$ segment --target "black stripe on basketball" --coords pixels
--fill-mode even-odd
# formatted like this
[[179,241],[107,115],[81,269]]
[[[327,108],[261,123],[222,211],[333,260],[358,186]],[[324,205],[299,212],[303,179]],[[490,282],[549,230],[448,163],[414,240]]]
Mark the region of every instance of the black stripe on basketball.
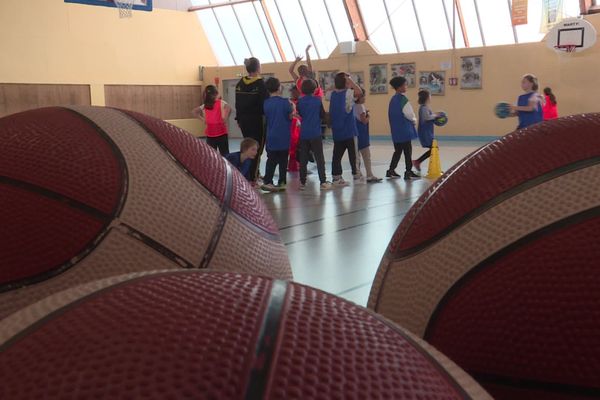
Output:
[[121,214],[127,197],[128,179],[128,171],[126,162],[124,157],[120,150],[109,135],[94,122],[85,116],[69,108],[60,108],[74,114],[89,124],[108,145],[118,163],[119,171],[122,184],[118,196],[119,200],[117,205],[111,214],[107,214],[97,209],[62,194],[35,185],[5,177],[0,177],[0,182],[9,185],[52,199],[67,205],[67,206],[78,210],[103,222],[102,227],[98,235],[90,240],[79,254],[43,273],[23,279],[8,282],[0,285],[0,293],[6,292],[42,282],[61,274],[74,266],[84,259],[89,254],[100,244],[110,231],[110,226],[113,220]]
[[463,286],[481,272],[515,250],[528,244],[534,242],[563,228],[578,224],[592,218],[600,217],[600,207],[596,207],[571,215],[537,230],[525,236],[494,253],[471,269],[452,285],[439,302],[432,313],[425,330],[423,337],[425,341],[430,341],[432,332],[435,326],[437,318],[444,308],[447,302],[456,294],[462,290]]
[[286,281],[274,280],[272,284],[270,294],[261,326],[256,346],[254,359],[244,397],[247,400],[262,399],[265,393],[271,370],[271,365],[274,353],[276,349],[277,339],[286,297],[288,284]]

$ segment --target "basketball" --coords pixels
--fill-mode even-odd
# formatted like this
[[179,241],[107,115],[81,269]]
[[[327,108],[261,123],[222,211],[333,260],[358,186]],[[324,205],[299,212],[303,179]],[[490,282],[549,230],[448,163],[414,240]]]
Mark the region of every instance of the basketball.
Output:
[[448,120],[448,118],[445,112],[440,112],[439,114],[438,112],[438,117],[435,118],[434,121],[433,121],[436,126],[443,126],[447,124]]
[[0,322],[0,335],[2,390],[12,400],[43,397],[49,393],[55,398],[93,398],[296,399],[391,398],[466,399],[491,399],[476,383],[444,356],[403,329],[361,307],[310,287],[265,277],[229,273],[194,271],[162,271],[115,277],[66,290],[29,307]]
[[591,113],[544,122],[510,134],[475,151],[445,174],[417,200],[396,231],[379,266],[367,306],[419,336],[444,353],[478,381],[497,399],[518,399],[577,398],[576,393],[600,393],[598,374],[600,320],[597,315],[600,308],[600,240],[600,114]]
[[279,238],[277,227],[267,209],[243,176],[207,145],[181,129],[161,120],[138,113],[102,107],[81,106],[68,108],[43,108],[11,115],[0,119],[0,183],[2,190],[0,213],[0,319],[25,306],[55,292],[81,283],[114,275],[153,269],[204,268],[262,274],[283,279],[292,278],[286,251]]
[[505,102],[501,102],[495,105],[494,112],[497,117],[503,119],[509,117],[511,113],[511,107],[510,103]]

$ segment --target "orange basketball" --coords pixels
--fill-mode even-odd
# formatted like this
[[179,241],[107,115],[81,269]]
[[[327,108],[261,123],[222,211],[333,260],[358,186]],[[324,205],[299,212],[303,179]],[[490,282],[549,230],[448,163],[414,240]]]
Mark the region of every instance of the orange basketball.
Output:
[[405,327],[440,350],[481,383],[497,399],[579,399],[600,394],[600,203],[600,114],[587,114],[545,122],[510,134],[475,151],[442,176],[412,207],[395,233],[379,267],[369,299],[369,307]]
[[367,310],[342,299],[299,284],[257,276],[228,273],[179,270],[114,277],[66,290],[19,311],[0,322],[0,351],[2,355],[0,397],[15,400],[44,398],[143,399],[406,399],[491,399],[474,381],[440,353],[394,324]]
[[114,275],[151,269],[208,268],[216,270],[247,272],[288,279],[292,276],[285,248],[280,241],[275,223],[256,193],[237,170],[201,141],[169,123],[138,113],[102,107],[41,108],[0,118],[0,252],[0,319],[24,306],[55,292],[77,284]]

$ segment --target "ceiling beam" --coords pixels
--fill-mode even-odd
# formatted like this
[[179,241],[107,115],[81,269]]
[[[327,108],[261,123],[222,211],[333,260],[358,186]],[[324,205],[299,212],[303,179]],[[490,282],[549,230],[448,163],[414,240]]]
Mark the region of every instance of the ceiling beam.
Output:
[[278,36],[267,6],[264,1],[260,1],[263,11],[277,47],[280,56],[283,62],[287,62],[287,60],[280,40]]
[[459,19],[459,22],[461,29],[466,49],[470,47],[463,13],[462,8],[460,2],[460,0],[454,0],[454,6],[456,7],[456,11]]
[[244,3],[258,1],[256,0],[235,0],[231,1],[223,2],[219,3],[211,4],[200,6],[193,6],[188,8],[188,12],[192,12],[207,9],[213,9],[219,7],[227,6]]
[[343,0],[344,6],[351,26],[355,41],[364,41],[368,39],[368,35],[365,26],[363,18],[359,8],[357,0]]

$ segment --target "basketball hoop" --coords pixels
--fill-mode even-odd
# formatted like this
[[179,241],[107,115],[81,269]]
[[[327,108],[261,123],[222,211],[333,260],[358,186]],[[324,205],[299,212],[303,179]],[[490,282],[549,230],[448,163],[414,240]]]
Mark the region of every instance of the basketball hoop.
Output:
[[571,44],[568,44],[564,45],[557,45],[553,47],[558,51],[568,53],[573,53],[577,47],[577,45]]
[[132,10],[134,2],[134,0],[114,0],[115,5],[116,5],[119,10],[119,17],[122,18],[131,18],[132,16]]

